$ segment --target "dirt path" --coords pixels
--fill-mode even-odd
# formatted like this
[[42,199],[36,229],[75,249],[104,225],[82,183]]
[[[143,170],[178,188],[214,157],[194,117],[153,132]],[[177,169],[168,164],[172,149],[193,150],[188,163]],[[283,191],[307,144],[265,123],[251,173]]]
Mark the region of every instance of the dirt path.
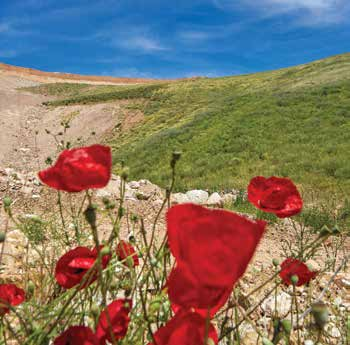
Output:
[[[10,167],[20,172],[26,172],[40,169],[48,156],[55,157],[57,149],[57,142],[53,136],[47,134],[46,129],[53,134],[57,134],[62,131],[61,122],[70,120],[70,128],[64,139],[75,144],[79,137],[81,143],[88,144],[103,142],[110,132],[120,129],[127,129],[141,121],[144,115],[137,111],[129,112],[126,108],[127,101],[110,102],[106,104],[84,105],[50,108],[42,106],[42,102],[48,100],[50,97],[29,93],[17,88],[38,85],[39,83],[17,76],[9,75],[0,71],[0,123],[1,127],[0,140],[0,167]],[[62,140],[63,136],[56,136],[58,141]]]

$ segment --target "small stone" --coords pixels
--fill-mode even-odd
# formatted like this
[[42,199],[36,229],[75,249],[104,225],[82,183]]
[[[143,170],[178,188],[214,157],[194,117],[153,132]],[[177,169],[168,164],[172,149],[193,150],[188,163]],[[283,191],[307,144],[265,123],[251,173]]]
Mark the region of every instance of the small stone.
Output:
[[311,340],[305,340],[304,343],[304,345],[314,345],[314,342]]
[[210,206],[221,207],[223,206],[223,202],[222,198],[219,193],[215,192],[216,193],[211,194],[206,203],[206,205]]
[[[280,317],[285,317],[289,312],[291,308],[292,302],[292,298],[288,293],[282,292],[281,293],[277,295],[277,312]],[[261,306],[262,309],[266,315],[271,317],[274,315],[275,311],[275,296],[271,296],[263,302]]]
[[201,190],[190,190],[192,191],[188,191],[186,194],[188,198],[191,203],[203,205],[206,204],[207,200],[208,200],[209,196],[208,192]]
[[330,326],[328,330],[329,333],[332,338],[339,338],[341,337],[341,333],[339,329],[335,326],[330,324],[329,326]]
[[171,203],[174,205],[178,204],[189,203],[190,201],[187,195],[183,193],[175,193],[171,195]]

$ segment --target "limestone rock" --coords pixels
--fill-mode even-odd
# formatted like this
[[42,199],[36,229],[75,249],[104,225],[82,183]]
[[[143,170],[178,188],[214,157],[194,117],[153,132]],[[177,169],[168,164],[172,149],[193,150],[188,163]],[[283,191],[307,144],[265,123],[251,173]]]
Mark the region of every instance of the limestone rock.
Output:
[[178,204],[189,203],[190,201],[187,195],[183,193],[175,193],[171,195],[171,203],[174,205]]
[[212,193],[206,202],[206,205],[210,206],[221,207],[223,206],[223,200],[219,193],[215,192],[216,193]]
[[209,196],[208,192],[201,190],[190,190],[192,191],[188,191],[186,194],[189,200],[189,202],[202,205],[206,204],[207,200],[208,200]]
[[[277,312],[280,317],[285,317],[288,313],[290,310],[292,303],[292,298],[288,293],[282,292],[277,295]],[[275,297],[276,296],[272,295],[264,301],[261,306],[262,309],[265,314],[271,317],[274,314],[275,310]]]

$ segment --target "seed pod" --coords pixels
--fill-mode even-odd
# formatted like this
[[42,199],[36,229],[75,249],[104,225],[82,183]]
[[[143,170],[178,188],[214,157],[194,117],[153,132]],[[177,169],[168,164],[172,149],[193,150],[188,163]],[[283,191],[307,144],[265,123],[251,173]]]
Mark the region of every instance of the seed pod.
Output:
[[329,320],[329,313],[327,307],[325,303],[321,301],[317,302],[316,302],[311,306],[312,310],[312,314],[316,324],[319,329],[323,329],[328,322]]
[[288,335],[291,333],[292,329],[292,325],[290,321],[286,319],[281,321],[281,325],[284,332]]
[[3,201],[4,208],[6,208],[10,207],[12,203],[12,199],[9,197],[5,197],[4,196]]
[[275,267],[279,266],[279,260],[277,259],[273,259],[272,262]]
[[84,214],[87,221],[91,226],[95,226],[96,224],[96,212],[97,206],[95,205],[89,205],[85,211]]
[[273,345],[273,343],[268,339],[267,338],[263,338],[262,340],[262,344],[265,345]]

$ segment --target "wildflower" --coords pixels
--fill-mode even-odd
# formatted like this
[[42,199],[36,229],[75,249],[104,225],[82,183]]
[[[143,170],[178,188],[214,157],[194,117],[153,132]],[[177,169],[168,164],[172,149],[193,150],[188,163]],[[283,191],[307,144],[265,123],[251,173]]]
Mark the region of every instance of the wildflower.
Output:
[[[178,344],[187,345],[206,345],[204,343],[206,332],[207,320],[200,315],[194,312],[181,310],[164,326],[159,329],[154,335],[155,340],[157,345],[180,345]],[[207,344],[211,344],[215,345],[218,344],[218,336],[215,328],[210,322],[207,334],[208,340]],[[151,343],[147,345],[155,345]]]
[[[129,243],[125,241],[120,241],[118,245],[117,246],[116,253],[119,260],[123,261],[126,266],[128,266],[128,264],[131,260],[132,267],[135,267],[139,265],[139,259],[135,250],[133,246]],[[129,258],[132,259],[128,261]]]
[[292,277],[295,276],[298,278],[295,285],[300,286],[308,283],[312,279],[316,276],[317,272],[310,271],[306,264],[296,259],[288,258],[281,264],[281,271],[279,274],[281,278],[286,285],[292,285]]
[[192,274],[200,281],[209,286],[227,287],[237,281],[243,274],[264,232],[266,222],[262,221],[253,221],[232,212],[221,210],[213,210],[200,206],[192,204],[183,204],[172,207],[167,214],[167,225],[168,241],[171,252],[174,256],[179,264],[187,265]]
[[[97,258],[97,250],[95,249],[91,250],[85,247],[78,247],[74,249],[69,251],[60,258],[56,265],[55,275],[57,283],[61,286],[68,289],[80,284],[83,278],[87,281],[83,282],[82,288],[87,286],[97,279],[97,272],[89,271],[92,273],[86,278],[85,275],[93,266]],[[102,266],[104,267],[108,264],[108,259],[102,258]]]
[[234,213],[221,210],[213,210],[191,204],[173,206],[167,213],[167,227],[169,247],[177,262],[177,266],[173,270],[168,279],[167,286],[170,299],[173,304],[186,308],[194,308],[198,311],[210,309],[211,316],[226,302],[235,284],[245,271],[264,232],[266,221],[253,221]]
[[99,145],[93,145],[91,146],[68,150],[64,150],[59,156],[55,164],[51,167],[38,173],[39,177],[43,183],[55,189],[70,192],[77,192],[92,188],[102,188],[106,186],[110,178],[112,161],[111,156],[111,151],[110,147]]
[[10,311],[10,306],[16,306],[22,303],[25,299],[25,291],[22,289],[13,284],[0,284],[0,317],[6,314]]
[[73,326],[69,328],[58,337],[55,339],[53,345],[98,345],[99,343],[97,338],[93,332],[89,327],[81,326]]
[[296,187],[290,179],[274,177],[266,178],[261,176],[257,176],[251,180],[248,189],[248,200],[258,208],[265,212],[274,213],[277,217],[282,218],[289,217],[299,213],[301,211],[303,204],[301,197]]
[[127,332],[129,323],[130,322],[129,313],[132,307],[132,301],[128,299],[118,299],[109,304],[106,309],[101,312],[98,323],[96,331],[96,335],[101,345],[104,345],[106,341],[113,342],[124,338]]
[[218,287],[213,284],[210,286],[204,284],[194,276],[186,265],[177,265],[171,272],[167,281],[168,292],[169,298],[172,304],[172,309],[175,313],[182,308],[187,309],[194,308],[196,312],[204,317],[206,317],[208,313],[208,309],[211,318],[215,316],[216,312],[226,303],[233,289],[233,285],[229,285],[228,287]]

